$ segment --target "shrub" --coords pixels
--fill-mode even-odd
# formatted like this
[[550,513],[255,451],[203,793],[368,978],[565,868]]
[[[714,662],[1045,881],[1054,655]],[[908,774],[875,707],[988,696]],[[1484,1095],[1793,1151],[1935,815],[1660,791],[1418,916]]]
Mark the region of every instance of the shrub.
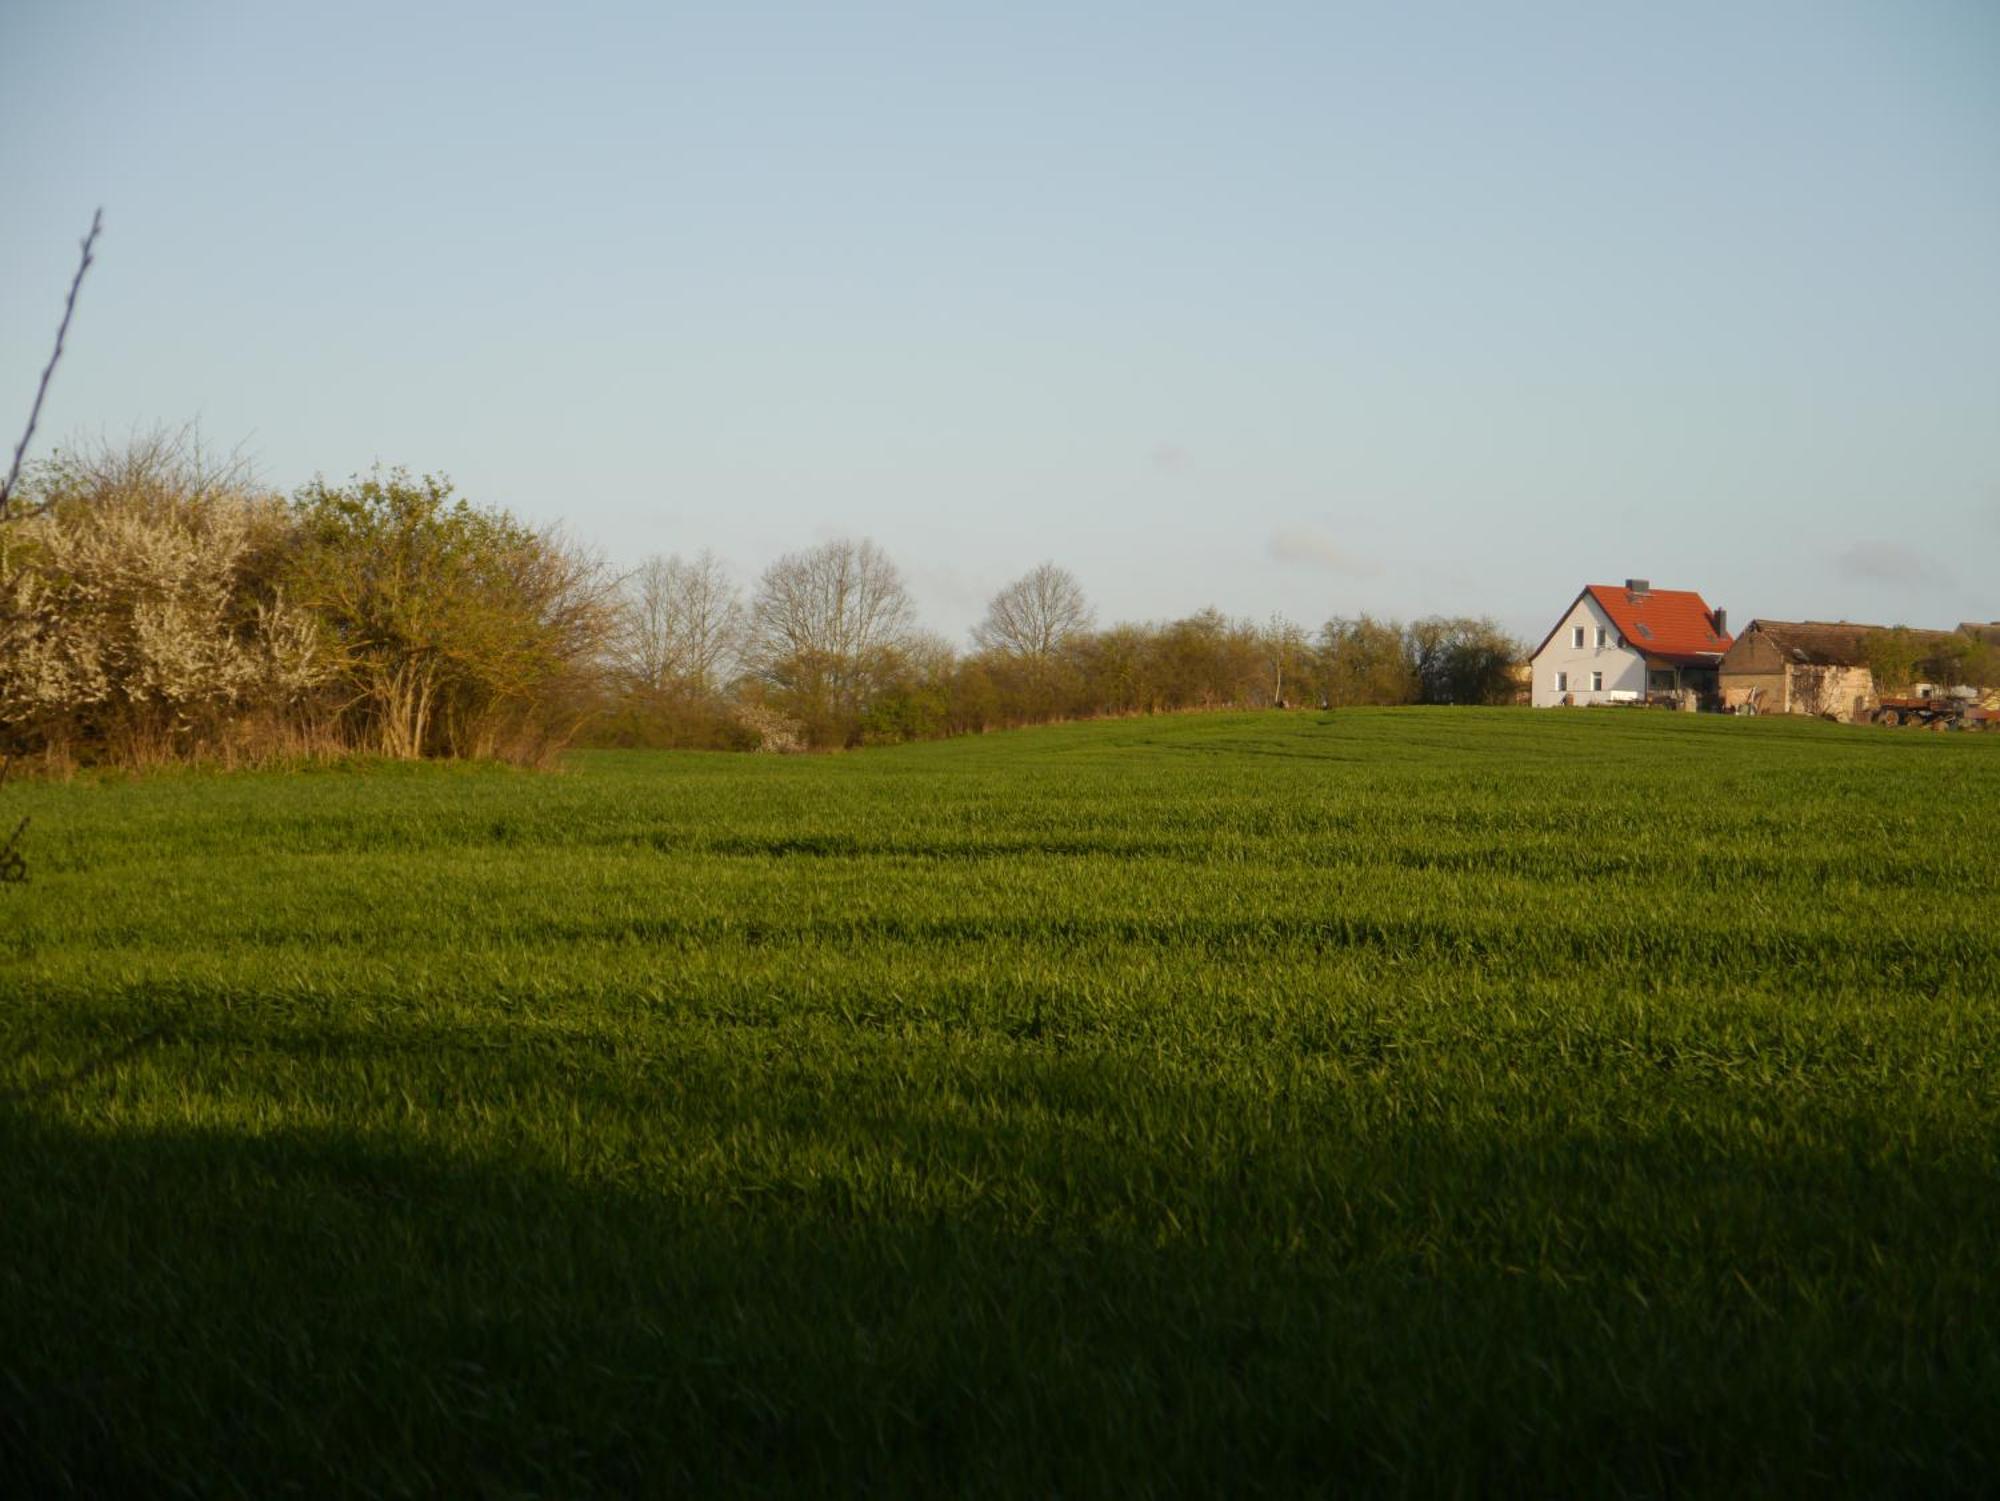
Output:
[[611,623],[611,589],[599,564],[555,535],[455,497],[449,480],[393,470],[334,487],[317,480],[300,491],[293,505],[301,541],[285,573],[292,591],[320,615],[346,699],[341,713],[350,741],[396,759],[433,755],[540,757],[569,738],[585,712],[584,697]]
[[296,708],[326,676],[330,666],[317,622],[271,580],[271,559],[285,548],[289,521],[281,502],[253,487],[235,465],[215,465],[186,434],[144,439],[126,449],[60,456],[37,475],[31,518],[0,526],[0,720],[7,748],[66,759],[144,761],[240,750],[247,723]]

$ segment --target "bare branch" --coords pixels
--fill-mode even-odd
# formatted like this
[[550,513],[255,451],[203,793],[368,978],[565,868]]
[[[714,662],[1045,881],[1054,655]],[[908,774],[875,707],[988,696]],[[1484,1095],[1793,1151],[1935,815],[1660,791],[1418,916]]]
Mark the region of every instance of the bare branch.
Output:
[[0,521],[6,520],[13,492],[29,445],[36,430],[44,399],[63,352],[64,344],[82,282],[94,259],[94,247],[101,231],[102,211],[100,207],[94,214],[90,230],[82,242],[80,263],[70,286],[51,357],[42,374],[23,435],[15,450],[12,462],[4,482],[0,482]]

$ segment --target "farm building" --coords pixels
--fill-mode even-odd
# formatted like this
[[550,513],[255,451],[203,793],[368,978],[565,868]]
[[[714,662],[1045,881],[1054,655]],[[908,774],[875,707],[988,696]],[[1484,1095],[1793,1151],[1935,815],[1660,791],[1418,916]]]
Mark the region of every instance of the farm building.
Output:
[[1724,709],[1827,716],[1856,721],[1865,719],[1877,703],[1877,692],[1865,650],[1865,637],[1884,628],[1868,624],[1775,621],[1756,619],[1737,637],[1720,663],[1719,683]]
[[1723,611],[1711,609],[1696,591],[1653,589],[1645,579],[1627,579],[1623,586],[1591,585],[1583,589],[1531,657],[1531,701],[1535,707],[1639,702],[1651,698],[1671,698],[1689,706],[1716,694],[1718,666],[1731,644]]

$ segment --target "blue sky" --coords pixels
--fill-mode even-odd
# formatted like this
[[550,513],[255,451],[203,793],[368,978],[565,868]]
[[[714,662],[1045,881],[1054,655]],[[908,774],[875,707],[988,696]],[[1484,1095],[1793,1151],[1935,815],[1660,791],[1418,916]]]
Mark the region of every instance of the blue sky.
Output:
[[240,444],[276,486],[393,463],[450,473],[472,497],[566,524],[617,560],[711,547],[750,578],[781,551],[841,534],[874,536],[906,568],[929,624],[957,636],[997,586],[1047,556],[1076,570],[1106,618],[1167,618],[1211,603],[1234,615],[1486,613],[1537,636],[1583,583],[1642,574],[1752,615],[1949,622],[2000,617],[2000,6],[1960,3],[1207,4],[290,5],[4,0],[0,24],[0,414],[25,413],[83,228],[101,202],[107,230],[44,421],[44,442],[198,419],[211,443]]

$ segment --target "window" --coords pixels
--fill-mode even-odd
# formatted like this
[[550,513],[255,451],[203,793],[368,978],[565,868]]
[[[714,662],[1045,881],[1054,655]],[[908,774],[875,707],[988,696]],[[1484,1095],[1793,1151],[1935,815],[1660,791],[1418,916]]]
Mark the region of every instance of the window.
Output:
[[1595,629],[1595,646],[1601,650],[1607,646],[1607,632],[1604,627],[1600,626]]
[[1555,687],[1557,692],[1567,692],[1569,687],[1567,672],[1559,671],[1556,675]]
[[1585,628],[1581,625],[1572,627],[1571,636],[1572,647],[1579,650],[1584,646],[1585,634]]
[[1595,671],[1590,674],[1590,683],[1591,691],[1596,692],[1602,691],[1604,675],[1601,671]]

